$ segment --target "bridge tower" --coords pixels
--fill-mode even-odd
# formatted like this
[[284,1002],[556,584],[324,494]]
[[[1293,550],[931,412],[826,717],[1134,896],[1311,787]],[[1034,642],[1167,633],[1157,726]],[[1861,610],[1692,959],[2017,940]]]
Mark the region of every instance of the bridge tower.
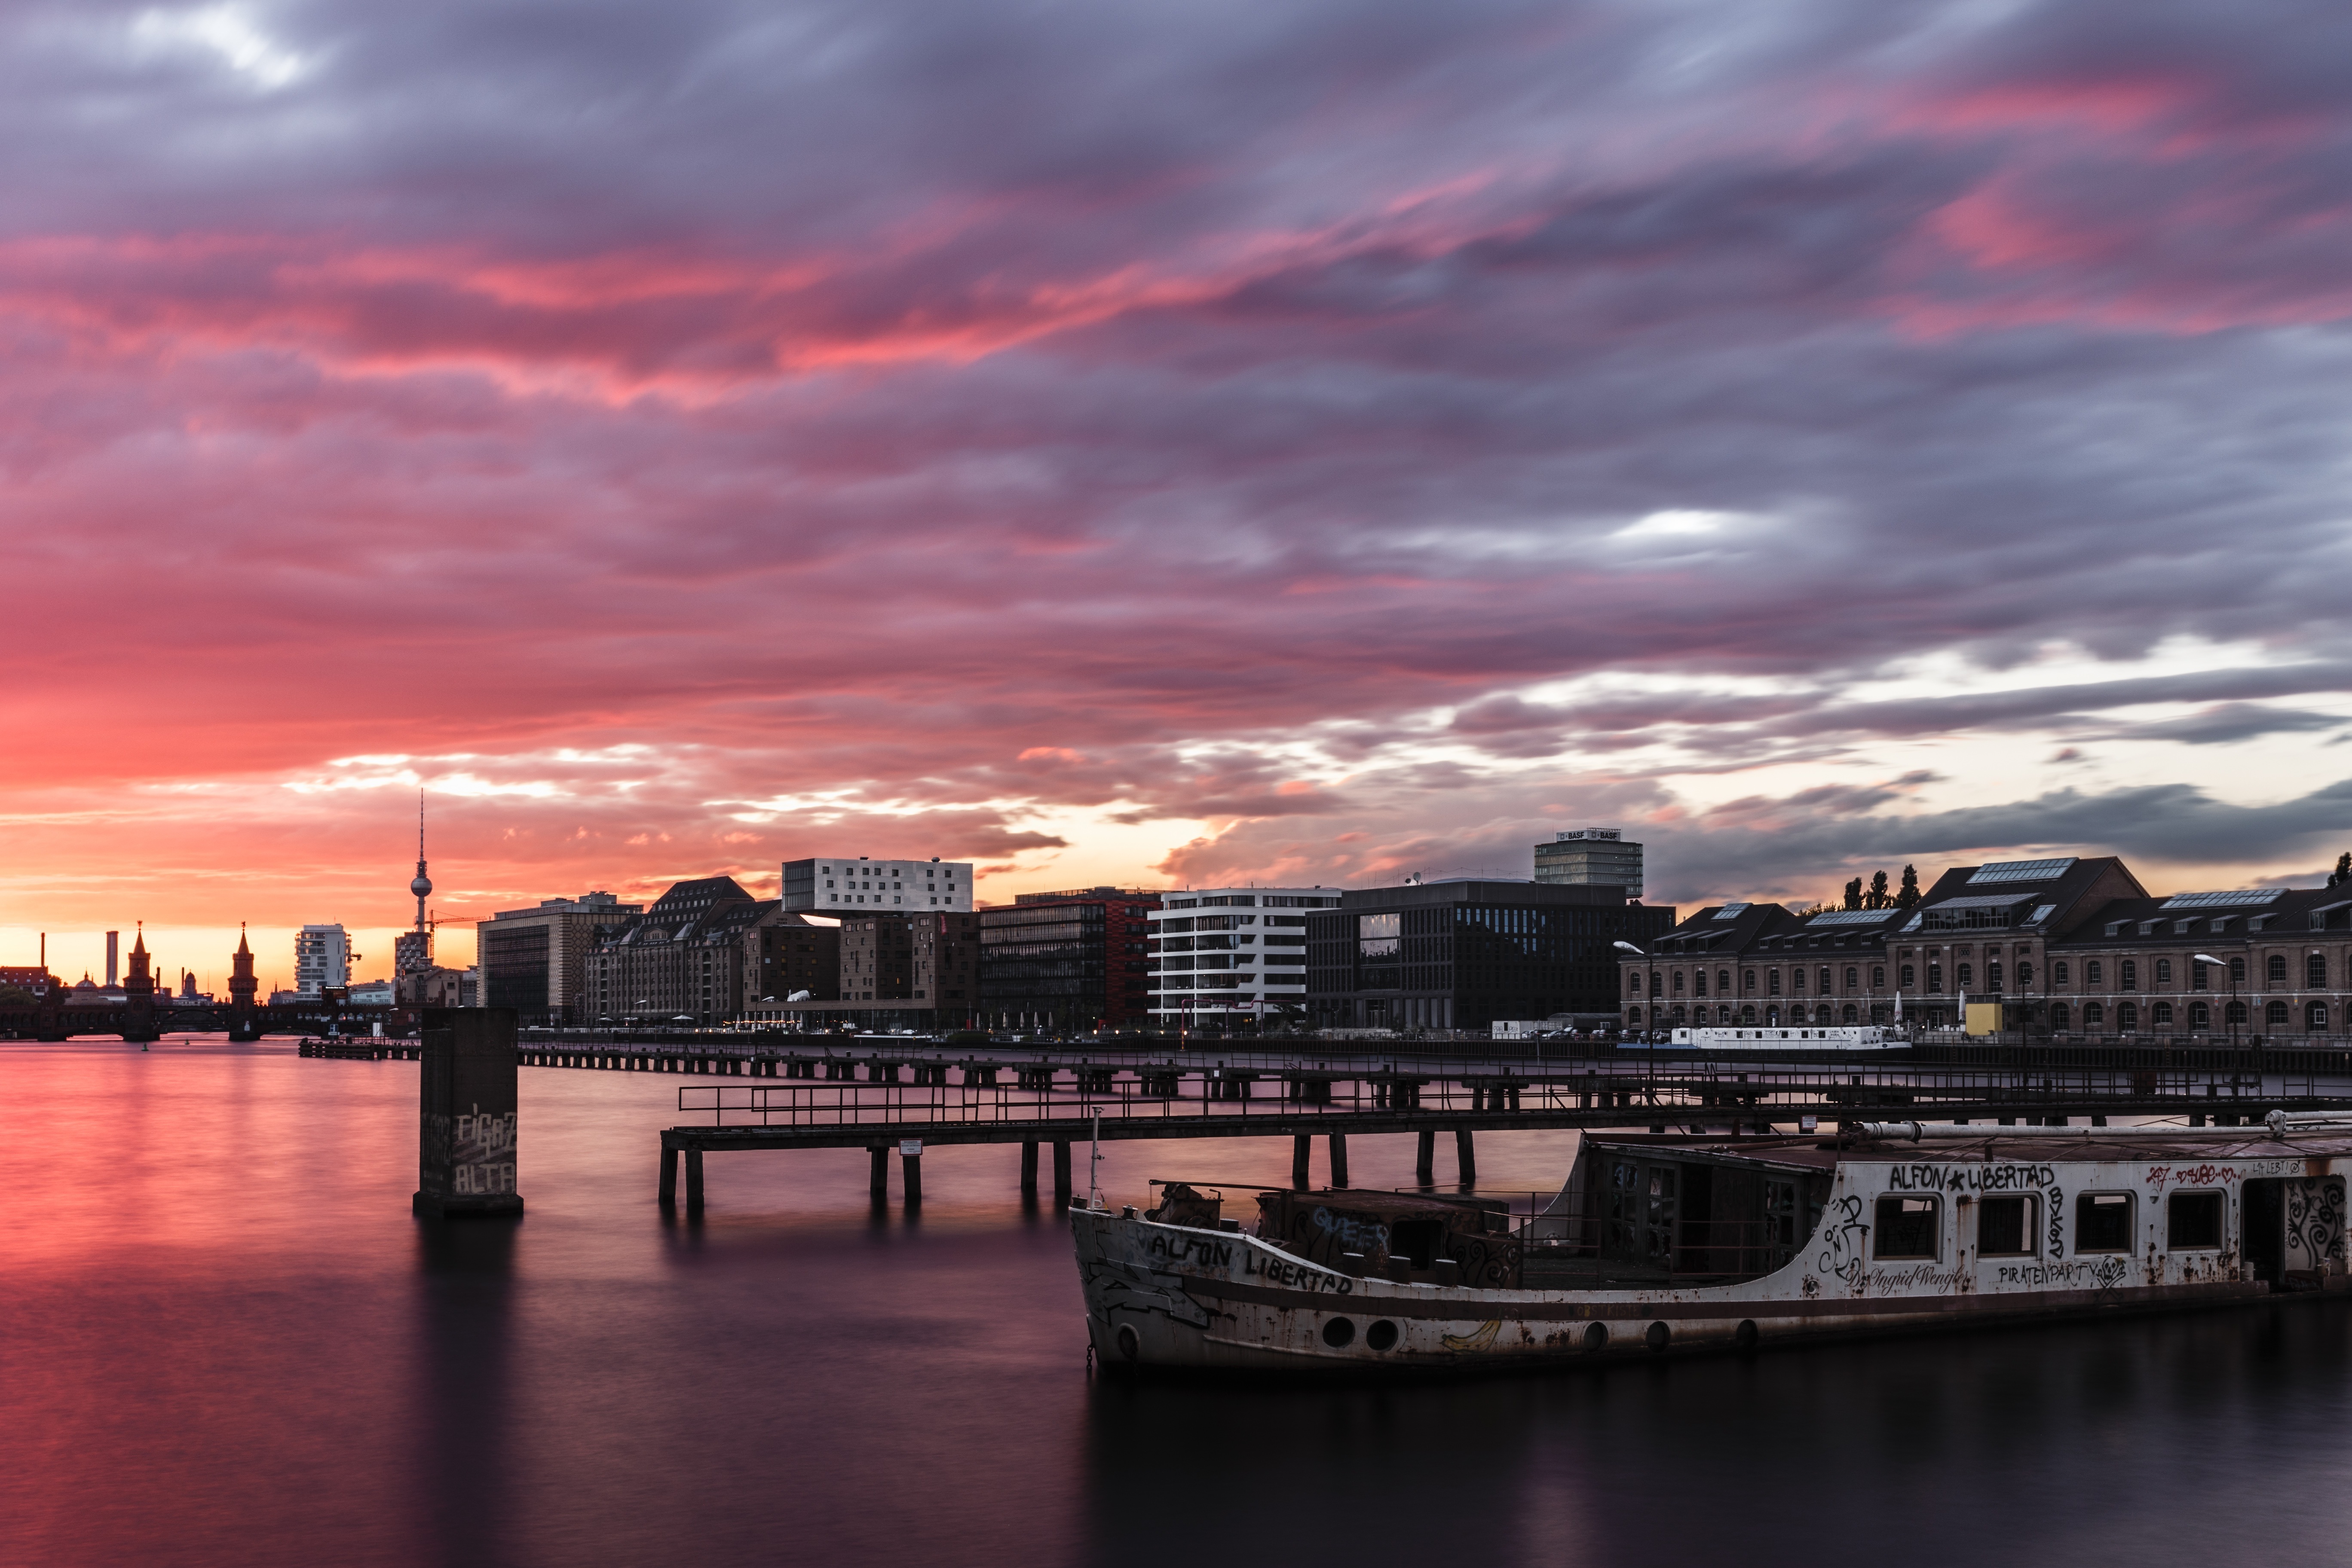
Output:
[[150,969],[150,956],[144,947],[142,921],[129,960],[129,972],[122,984],[126,999],[122,1021],[122,1037],[126,1041],[145,1043],[158,1038],[154,1012],[155,982]]
[[254,957],[249,947],[242,921],[239,944],[232,957],[232,973],[227,986],[230,1005],[228,1024],[230,1040],[239,1042],[251,1042],[260,1039],[261,1029],[256,1008],[257,984],[254,971]]
[[62,1041],[69,1037],[61,1009],[70,991],[58,975],[47,970],[46,957],[46,932],[41,935],[40,962],[47,985],[36,999],[35,1039],[45,1042]]

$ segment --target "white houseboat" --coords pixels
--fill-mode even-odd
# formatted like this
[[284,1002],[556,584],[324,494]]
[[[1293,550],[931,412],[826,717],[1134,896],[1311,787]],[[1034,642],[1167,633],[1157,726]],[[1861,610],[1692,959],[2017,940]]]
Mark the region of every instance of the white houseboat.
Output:
[[2271,1115],[2265,1123],[2235,1127],[2049,1128],[1849,1122],[1839,1137],[1586,1134],[1567,1185],[1535,1215],[1516,1218],[1498,1200],[1355,1189],[1260,1194],[1254,1235],[1212,1193],[1172,1184],[1151,1211],[1082,1206],[1070,1211],[1093,1347],[1105,1364],[1146,1369],[1301,1371],[1464,1370],[1748,1347],[1838,1335],[2242,1302],[2345,1289],[2346,1175],[2352,1173],[2352,1117]]

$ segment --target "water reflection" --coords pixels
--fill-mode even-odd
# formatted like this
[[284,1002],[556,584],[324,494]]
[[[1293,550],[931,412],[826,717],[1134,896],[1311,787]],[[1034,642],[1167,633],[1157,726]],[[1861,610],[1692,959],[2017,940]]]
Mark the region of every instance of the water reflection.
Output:
[[523,1412],[514,1392],[511,1345],[515,1308],[515,1268],[521,1217],[481,1217],[416,1221],[416,1266],[414,1284],[416,1331],[417,1404],[409,1426],[416,1448],[415,1487],[420,1543],[430,1562],[495,1563],[517,1560],[509,1523],[514,1489],[512,1429]]
[[[172,1046],[151,1054],[0,1049],[0,1174],[17,1201],[0,1213],[0,1553],[8,1563],[243,1563],[1150,1564],[1244,1555],[1365,1562],[1808,1564],[1866,1552],[1930,1568],[2012,1555],[2150,1563],[2336,1560],[2352,1531],[2336,1456],[2352,1413],[2352,1304],[2341,1300],[1608,1368],[1481,1383],[1365,1387],[1141,1385],[1087,1376],[1070,1242],[1052,1200],[1019,1194],[1015,1146],[927,1153],[921,1217],[872,1201],[865,1151],[731,1156],[715,1170],[708,1214],[690,1221],[656,1203],[649,1156],[677,1114],[671,1085],[619,1075],[538,1070],[523,1077],[526,1220],[421,1223],[412,1214],[416,1068]],[[1206,1168],[1230,1178],[1287,1174],[1287,1140],[1221,1146],[1212,1167],[1191,1144],[1109,1146],[1102,1183],[1114,1204],[1144,1196],[1146,1178]],[[1528,1133],[1480,1145],[1497,1186],[1525,1191],[1562,1166],[1563,1142]],[[1412,1139],[1351,1148],[1360,1182],[1409,1184]]]

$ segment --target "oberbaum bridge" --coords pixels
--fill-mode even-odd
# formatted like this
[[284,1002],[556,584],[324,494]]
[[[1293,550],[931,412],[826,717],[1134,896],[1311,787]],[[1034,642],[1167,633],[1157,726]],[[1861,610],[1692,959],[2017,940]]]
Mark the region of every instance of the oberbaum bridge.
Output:
[[2269,1112],[2352,1108],[2352,1047],[2342,1041],[2198,1047],[1929,1041],[1868,1054],[1775,1050],[1769,1058],[1653,1049],[1608,1040],[1477,1042],[1475,1057],[1412,1041],[1286,1039],[1180,1043],[1162,1039],[1052,1046],[950,1038],[701,1031],[662,1037],[524,1037],[508,1008],[354,1008],[332,994],[294,1006],[257,1005],[250,954],[241,942],[226,1005],[157,996],[142,940],[132,951],[121,1004],[90,1005],[54,983],[28,1006],[0,1008],[0,1037],[56,1041],[93,1034],[144,1044],[170,1033],[226,1033],[233,1041],[299,1032],[304,1057],[419,1061],[422,1169],[415,1205],[425,1215],[520,1214],[518,1082],[521,1067],[677,1075],[702,1080],[677,1087],[680,1123],[659,1133],[658,1199],[675,1205],[682,1165],[687,1215],[704,1210],[709,1154],[832,1149],[867,1150],[874,1201],[887,1202],[890,1155],[898,1154],[904,1202],[920,1205],[922,1153],[947,1146],[1019,1144],[1021,1193],[1034,1195],[1045,1151],[1057,1202],[1072,1195],[1075,1142],[1289,1137],[1294,1187],[1310,1185],[1312,1141],[1326,1140],[1328,1185],[1348,1186],[1349,1136],[1412,1135],[1418,1184],[1435,1187],[1439,1135],[1451,1134],[1454,1182],[1475,1186],[1477,1132],[1597,1128],[1704,1131],[1734,1137],[1789,1127],[1826,1130],[1856,1116],[2054,1126],[2135,1116],[2249,1124]]

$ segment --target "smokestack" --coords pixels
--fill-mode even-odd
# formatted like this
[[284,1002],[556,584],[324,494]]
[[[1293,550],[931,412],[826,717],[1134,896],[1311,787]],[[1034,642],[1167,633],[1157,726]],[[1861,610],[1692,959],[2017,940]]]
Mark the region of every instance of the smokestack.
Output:
[[119,976],[119,931],[110,931],[105,933],[106,941],[105,986],[110,989],[117,986]]

